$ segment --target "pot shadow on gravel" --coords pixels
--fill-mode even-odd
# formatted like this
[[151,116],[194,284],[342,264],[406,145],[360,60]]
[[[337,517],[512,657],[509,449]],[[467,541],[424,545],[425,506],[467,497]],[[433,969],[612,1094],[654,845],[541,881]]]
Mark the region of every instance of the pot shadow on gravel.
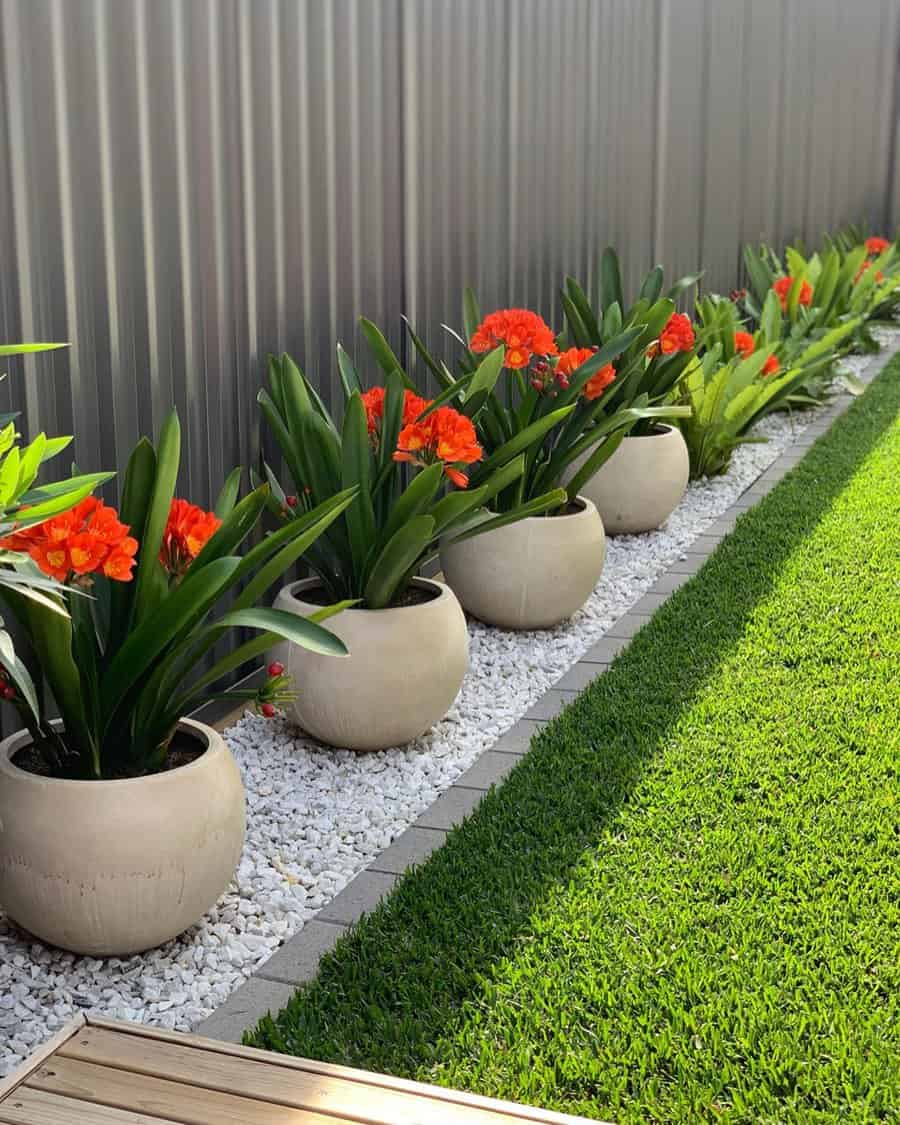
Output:
[[899,393],[881,376],[770,496],[745,516],[700,573],[669,599],[610,669],[537,737],[530,752],[502,786],[491,791],[476,811],[425,864],[407,875],[379,909],[367,917],[321,961],[318,978],[300,990],[277,1019],[266,1018],[245,1040],[255,1046],[412,1077],[437,1058],[436,1046],[457,1020],[463,1003],[480,995],[494,965],[511,952],[549,890],[567,882],[570,873],[616,817],[666,736],[740,638],[753,608],[769,594],[783,564],[816,525],[890,423]]

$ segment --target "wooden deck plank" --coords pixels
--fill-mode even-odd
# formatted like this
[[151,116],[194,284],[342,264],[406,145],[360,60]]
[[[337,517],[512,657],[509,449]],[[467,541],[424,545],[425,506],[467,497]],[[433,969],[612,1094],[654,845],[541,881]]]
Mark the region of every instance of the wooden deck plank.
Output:
[[592,1121],[582,1117],[517,1104],[449,1088],[433,1086],[394,1076],[252,1048],[195,1035],[188,1035],[159,1028],[91,1016],[86,1020],[89,1027],[105,1029],[144,1040],[181,1045],[233,1058],[253,1060],[269,1068],[303,1072],[355,1082],[374,1088],[411,1093],[452,1104],[506,1113],[520,1125],[524,1122],[540,1125],[610,1125],[610,1122]]
[[237,1089],[248,1098],[345,1117],[369,1125],[395,1125],[399,1121],[418,1120],[430,1112],[439,1112],[442,1125],[521,1125],[521,1118],[512,1117],[503,1109],[459,1105],[447,1101],[439,1088],[427,1088],[427,1093],[396,1091],[344,1078],[281,1068],[276,1065],[197,1049],[188,1042],[176,1044],[156,1042],[150,1051],[140,1038],[106,1029],[87,1027],[64,1044],[58,1055],[133,1073],[162,1078],[200,1088],[224,1092]]
[[35,1089],[21,1088],[0,1103],[0,1121],[5,1125],[185,1125],[183,1119],[161,1118],[131,1111],[89,1104],[82,1101]]
[[530,1125],[591,1125],[585,1119],[369,1072],[126,1023],[88,1017],[74,1021],[49,1041],[0,1086],[0,1125],[237,1125]]
[[56,1055],[30,1074],[24,1088],[47,1091],[87,1103],[125,1109],[190,1125],[341,1125],[350,1119],[259,1101],[237,1094],[208,1090],[174,1081],[104,1067]]
[[5,1078],[0,1080],[0,1102],[10,1095],[27,1078],[28,1074],[54,1053],[65,1041],[85,1026],[86,1021],[84,1015],[78,1015],[42,1044],[14,1071]]

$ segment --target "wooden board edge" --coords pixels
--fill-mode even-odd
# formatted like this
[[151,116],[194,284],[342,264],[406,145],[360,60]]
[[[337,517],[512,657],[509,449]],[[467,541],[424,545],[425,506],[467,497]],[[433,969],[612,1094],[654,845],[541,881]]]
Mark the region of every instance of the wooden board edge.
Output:
[[197,1035],[95,1016],[87,1016],[86,1025],[114,1032],[129,1034],[185,1047],[191,1047],[274,1066],[357,1082],[379,1088],[414,1094],[430,1099],[501,1113],[518,1118],[527,1125],[614,1125],[611,1123],[518,1104],[467,1092],[359,1069],[244,1046]]
[[28,1077],[35,1070],[52,1055],[67,1041],[84,1027],[87,1021],[83,1014],[79,1014],[61,1028],[41,1045],[8,1076],[0,1080],[0,1104],[11,1095]]

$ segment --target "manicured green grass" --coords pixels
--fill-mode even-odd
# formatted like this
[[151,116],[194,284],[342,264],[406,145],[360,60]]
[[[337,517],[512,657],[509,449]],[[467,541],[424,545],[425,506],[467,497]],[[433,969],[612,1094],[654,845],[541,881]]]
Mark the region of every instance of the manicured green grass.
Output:
[[609,671],[548,728],[505,785],[324,962],[319,976],[275,1021],[265,1019],[251,1039],[255,1045],[386,1071],[617,1122],[675,1121],[796,1122],[887,1120],[900,1112],[900,980],[898,976],[898,670],[900,666],[900,423],[900,362],[895,362],[770,496],[742,520],[700,574],[670,600]]

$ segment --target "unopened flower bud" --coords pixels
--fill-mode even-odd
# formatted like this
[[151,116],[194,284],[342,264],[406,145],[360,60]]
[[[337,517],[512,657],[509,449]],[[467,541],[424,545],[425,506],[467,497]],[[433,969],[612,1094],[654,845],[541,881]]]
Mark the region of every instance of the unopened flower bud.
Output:
[[262,715],[267,718],[273,718],[276,714],[276,709],[274,705],[268,702],[263,702],[260,709]]
[[566,374],[562,374],[556,377],[560,387],[564,389],[568,389],[570,382],[569,378]]
[[285,497],[285,501],[288,507],[292,509],[297,507],[298,501],[297,496],[292,494]]
[[542,360],[534,364],[535,371],[541,374],[546,374],[549,370],[549,365],[546,361]]
[[0,691],[0,696],[7,701],[12,701],[16,696],[16,689],[9,683],[5,683]]
[[274,678],[283,675],[285,668],[281,662],[277,661],[274,661],[269,664],[267,671],[269,676]]
[[541,391],[544,385],[542,380],[536,377],[531,380],[531,384],[533,388],[537,391]]

